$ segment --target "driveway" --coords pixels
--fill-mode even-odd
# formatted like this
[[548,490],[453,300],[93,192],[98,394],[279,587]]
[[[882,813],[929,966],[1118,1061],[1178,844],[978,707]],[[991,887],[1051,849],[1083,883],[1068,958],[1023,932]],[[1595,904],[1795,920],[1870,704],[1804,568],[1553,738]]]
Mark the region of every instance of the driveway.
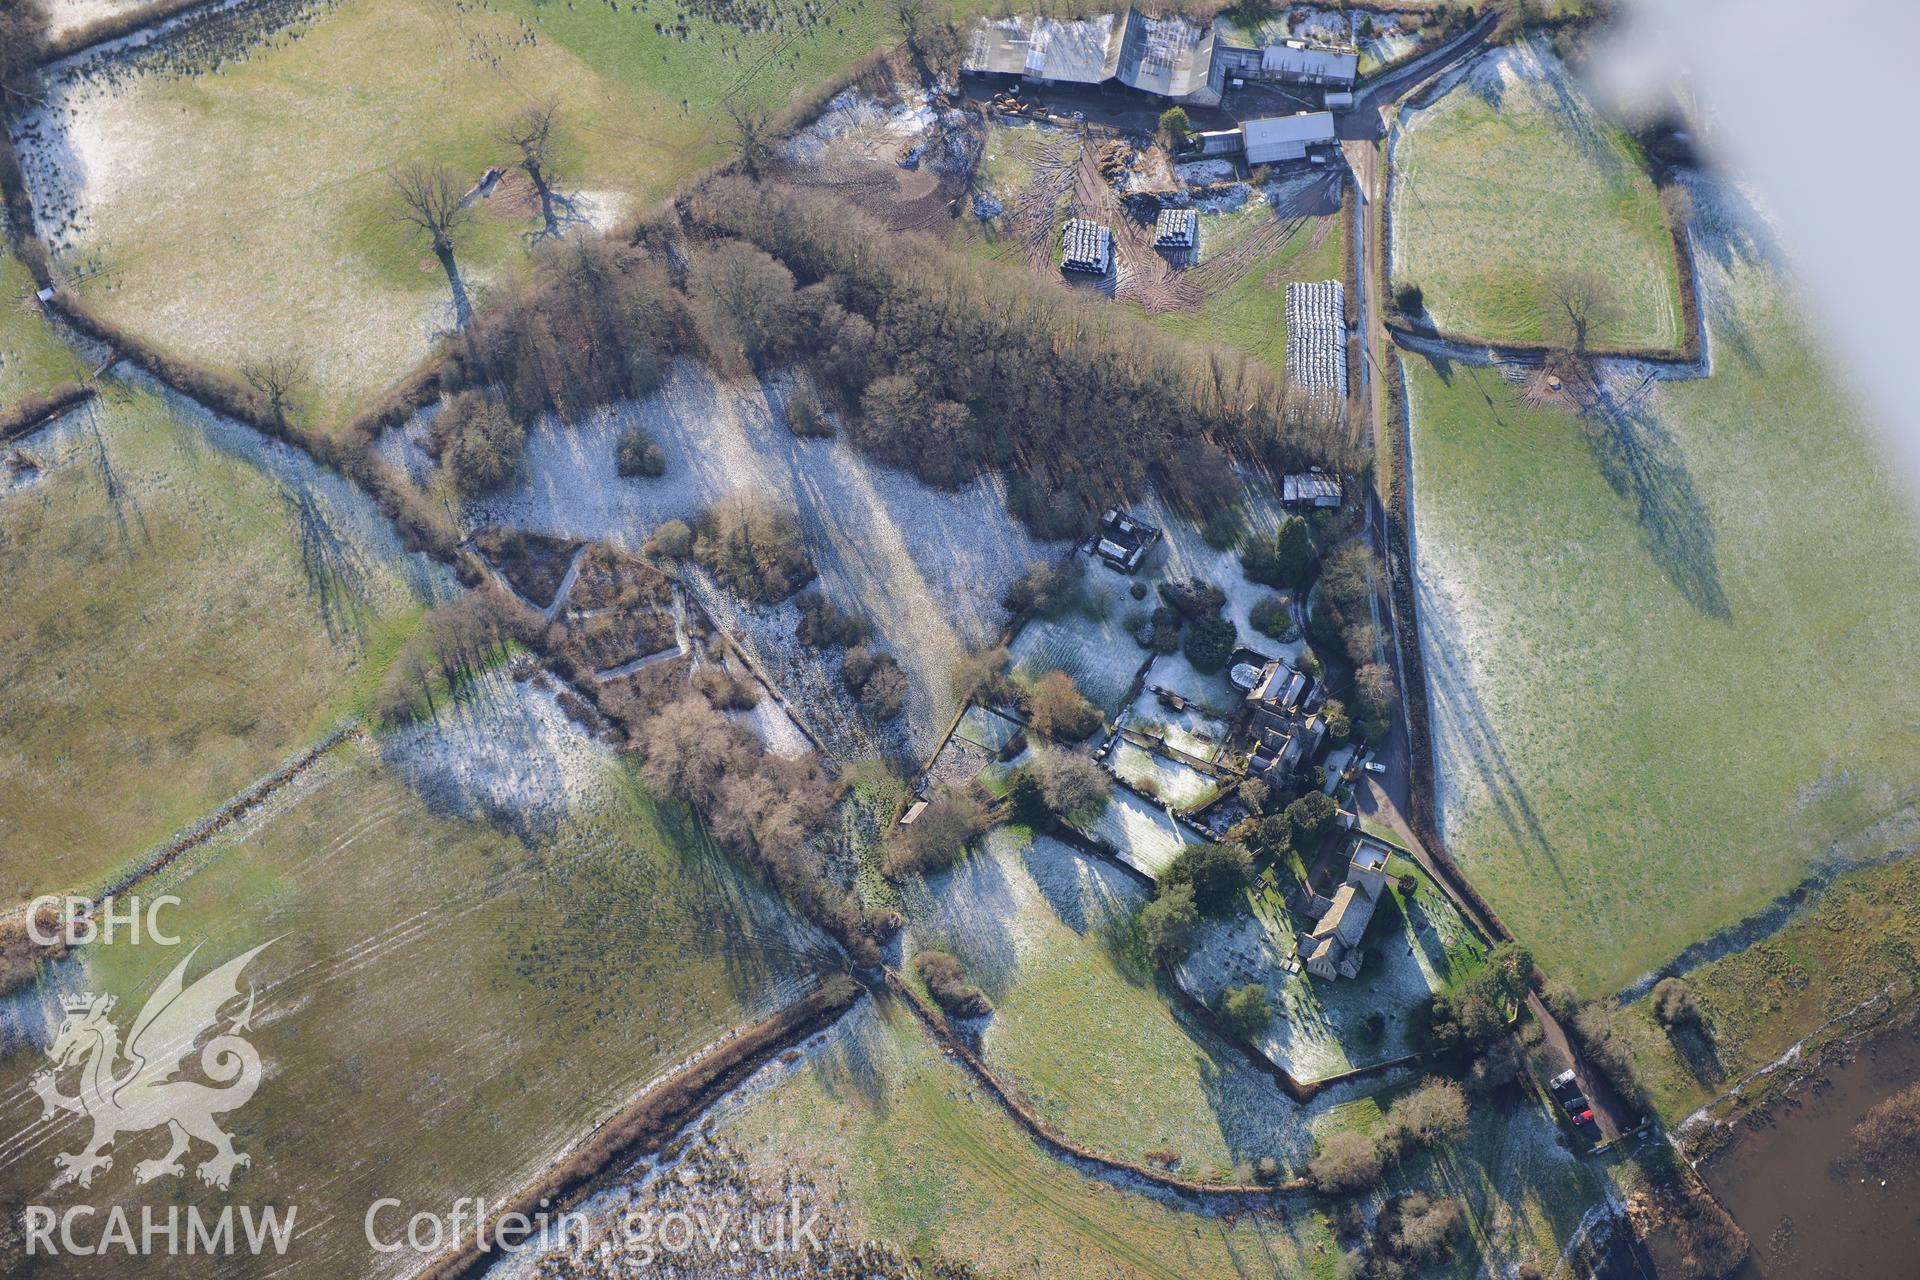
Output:
[[1429,76],[1479,49],[1484,43],[1498,21],[1498,15],[1491,10],[1476,23],[1447,42],[1374,80],[1364,82],[1357,93],[1354,107],[1335,118],[1339,138],[1354,140],[1376,140],[1384,135],[1382,110]]

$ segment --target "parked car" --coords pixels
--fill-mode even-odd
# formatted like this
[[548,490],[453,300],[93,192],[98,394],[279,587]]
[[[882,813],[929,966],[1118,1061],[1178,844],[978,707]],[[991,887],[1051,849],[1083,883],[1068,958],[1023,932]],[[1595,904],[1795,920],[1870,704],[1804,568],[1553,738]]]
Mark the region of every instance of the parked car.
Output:
[[1377,761],[1366,761],[1363,766],[1366,771],[1376,774],[1383,774],[1387,771],[1384,763]]
[[1564,1108],[1569,1116],[1576,1119],[1584,1112],[1590,1115],[1590,1103],[1583,1095],[1576,1093],[1569,1098],[1561,1099]]
[[1579,1091],[1575,1072],[1569,1068],[1550,1080],[1550,1087],[1556,1098],[1563,1101],[1568,1097],[1577,1095]]

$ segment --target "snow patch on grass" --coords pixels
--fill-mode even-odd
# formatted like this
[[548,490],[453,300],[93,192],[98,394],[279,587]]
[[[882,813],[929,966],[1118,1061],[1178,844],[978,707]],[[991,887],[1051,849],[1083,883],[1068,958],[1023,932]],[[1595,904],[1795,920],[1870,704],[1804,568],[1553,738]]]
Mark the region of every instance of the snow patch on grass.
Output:
[[[901,733],[914,750],[929,750],[957,708],[949,677],[963,651],[995,641],[1005,621],[999,598],[1006,585],[1034,562],[1055,558],[1059,546],[1031,538],[1007,511],[1002,480],[988,475],[954,491],[933,490],[908,474],[881,466],[836,439],[799,439],[785,426],[785,406],[801,384],[782,374],[757,383],[723,383],[697,363],[681,362],[655,396],[602,408],[573,423],[546,418],[529,431],[523,476],[507,490],[462,504],[462,519],[470,529],[492,524],[591,540],[607,540],[634,551],[665,518],[692,521],[718,497],[737,492],[756,493],[795,513],[820,577],[815,587],[838,606],[864,614],[909,675],[910,693]],[[787,691],[814,714],[816,692],[826,707],[849,705],[838,689],[838,654],[807,650],[793,639],[798,614],[791,603],[750,607],[693,571],[688,576],[705,607],[781,679],[805,680],[808,689]],[[620,478],[614,465],[617,440],[634,426],[644,427],[666,455],[666,472],[660,478]],[[850,721],[844,746],[861,755],[892,739],[894,730],[861,733]],[[405,457],[408,446],[388,446]]]

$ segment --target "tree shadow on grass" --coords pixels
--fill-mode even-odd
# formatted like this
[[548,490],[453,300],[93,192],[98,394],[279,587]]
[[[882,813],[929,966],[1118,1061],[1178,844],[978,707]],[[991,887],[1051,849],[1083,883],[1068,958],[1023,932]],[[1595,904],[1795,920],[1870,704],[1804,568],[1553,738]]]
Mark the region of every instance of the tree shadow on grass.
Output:
[[1660,570],[1695,610],[1726,623],[1732,620],[1731,609],[1718,573],[1713,520],[1695,485],[1679,445],[1645,404],[1653,378],[1649,375],[1623,389],[1604,377],[1594,380],[1594,399],[1581,423],[1603,477],[1615,493],[1635,501],[1645,546]]
[[311,492],[290,486],[282,489],[281,498],[295,526],[297,551],[308,594],[330,639],[337,643],[346,640],[357,646],[366,639],[365,604],[368,578],[358,560],[356,549],[341,536]]
[[1450,609],[1424,582],[1415,582],[1418,615],[1428,651],[1427,671],[1436,735],[1450,731],[1459,737],[1465,749],[1462,755],[1480,775],[1483,788],[1522,853],[1536,853],[1547,861],[1564,891],[1573,892],[1552,843],[1502,745],[1501,736],[1472,682],[1464,645]]
[[[122,548],[130,553],[135,542],[145,544],[151,539],[139,501],[124,488],[114,467],[103,428],[94,404],[88,401],[76,411],[82,415],[95,469],[114,522],[117,538]],[[109,381],[107,394],[118,403],[130,403],[131,395],[122,384]]]
[[[868,1111],[883,1117],[889,1110],[889,1076],[899,1069],[891,1047],[876,1043],[889,1034],[889,1025],[901,1019],[911,1023],[915,1015],[889,990],[883,987],[872,990],[865,1003],[844,1015],[825,1032],[825,1040],[809,1054],[807,1063],[822,1094],[836,1101],[858,1099]],[[924,1035],[916,1024],[903,1027],[906,1035]]]
[[1676,1056],[1701,1086],[1710,1090],[1718,1090],[1727,1080],[1727,1072],[1714,1037],[1707,1028],[1699,1024],[1683,1024],[1670,1029],[1668,1034]]

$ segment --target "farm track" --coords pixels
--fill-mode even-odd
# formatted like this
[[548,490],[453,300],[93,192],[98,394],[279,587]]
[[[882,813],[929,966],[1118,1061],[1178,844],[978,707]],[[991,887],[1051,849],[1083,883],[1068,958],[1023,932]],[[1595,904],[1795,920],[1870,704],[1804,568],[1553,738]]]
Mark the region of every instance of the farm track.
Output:
[[1109,287],[1115,300],[1135,302],[1151,313],[1196,308],[1205,300],[1202,293],[1185,282],[1181,273],[1154,247],[1151,229],[1132,217],[1112,183],[1100,169],[1096,149],[1084,146],[1074,173],[1073,214],[1111,227],[1114,240],[1114,275]]
[[1186,279],[1197,291],[1213,292],[1225,289],[1242,279],[1257,263],[1289,241],[1309,221],[1306,214],[1283,218],[1277,215],[1243,237],[1223,253],[1184,273]]
[[1029,268],[1040,269],[1053,264],[1056,248],[1054,236],[1060,202],[1074,187],[1080,159],[1086,150],[1085,134],[1069,133],[1048,147],[1033,164],[1035,179],[1017,195],[1008,219]]

